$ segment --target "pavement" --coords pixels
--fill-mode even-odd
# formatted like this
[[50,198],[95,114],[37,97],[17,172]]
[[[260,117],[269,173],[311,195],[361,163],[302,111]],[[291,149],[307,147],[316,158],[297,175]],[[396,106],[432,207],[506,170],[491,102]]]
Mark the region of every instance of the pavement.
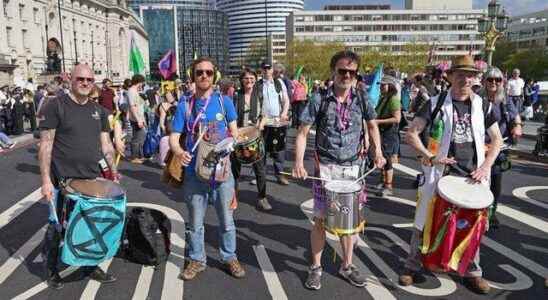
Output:
[[[548,293],[544,281],[548,276],[548,165],[519,159],[514,160],[512,169],[504,175],[498,214],[501,225],[499,229],[489,231],[482,239],[481,263],[485,277],[493,288],[487,296],[475,294],[463,285],[461,279],[453,274],[436,274],[425,272],[414,286],[402,287],[397,284],[397,276],[409,247],[416,195],[413,182],[419,168],[409,147],[403,144],[401,162],[395,166],[394,196],[378,197],[369,189],[366,209],[367,227],[359,239],[353,262],[368,276],[366,288],[354,288],[337,275],[340,260],[340,249],[335,236],[329,235],[322,261],[324,271],[321,291],[310,291],[304,288],[310,253],[309,240],[312,204],[311,182],[292,180],[288,187],[275,184],[272,168],[268,169],[268,198],[274,208],[270,213],[256,210],[256,187],[249,184],[251,169],[244,166],[238,209],[234,212],[237,229],[238,256],[247,272],[246,279],[234,279],[223,270],[219,261],[217,236],[218,222],[214,210],[210,208],[205,217],[205,236],[208,268],[193,281],[184,282],[176,278],[186,253],[185,222],[188,218],[188,210],[179,191],[160,183],[161,170],[153,164],[137,165],[122,162],[120,168],[123,175],[122,184],[132,205],[153,207],[163,212],[170,218],[172,231],[172,253],[167,264],[157,269],[134,264],[117,257],[101,265],[119,278],[114,284],[102,284],[83,278],[77,269],[69,268],[62,272],[66,281],[64,289],[57,291],[49,290],[43,282],[43,259],[40,253],[42,239],[47,217],[47,205],[41,203],[39,170],[36,143],[22,143],[14,149],[0,154],[0,169],[2,173],[0,203],[0,299],[290,299],[425,299],[547,299]],[[377,171],[366,180],[370,186],[377,184],[379,175]],[[306,167],[312,171],[311,152],[307,151]],[[289,147],[292,152],[294,131],[289,136]],[[287,168],[292,162],[293,154],[287,153]],[[309,146],[314,143],[311,136]]]

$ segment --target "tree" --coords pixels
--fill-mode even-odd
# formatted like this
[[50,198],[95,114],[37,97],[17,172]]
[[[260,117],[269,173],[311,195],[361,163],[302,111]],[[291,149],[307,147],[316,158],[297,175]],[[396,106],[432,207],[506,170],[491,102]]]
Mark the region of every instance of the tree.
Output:
[[242,56],[241,66],[249,66],[253,68],[258,68],[263,60],[265,60],[268,56],[266,44],[266,40],[262,38],[257,38],[251,42],[246,52]]
[[331,74],[329,64],[331,57],[337,52],[345,49],[345,47],[342,43],[330,42],[324,42],[320,43],[310,40],[305,40],[301,41],[294,41],[288,44],[286,50],[286,56],[284,60],[290,77],[293,76],[299,66],[303,66],[306,77],[313,79],[327,79]]

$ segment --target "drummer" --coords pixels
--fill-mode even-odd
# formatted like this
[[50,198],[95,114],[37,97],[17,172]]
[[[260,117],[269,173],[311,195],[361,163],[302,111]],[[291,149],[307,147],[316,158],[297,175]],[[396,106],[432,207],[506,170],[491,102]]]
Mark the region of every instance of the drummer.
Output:
[[[257,74],[252,70],[248,68],[245,68],[240,75],[239,79],[241,88],[235,93],[233,98],[238,117],[237,122],[238,127],[240,128],[248,126],[252,124],[257,124],[257,111],[255,110],[255,114],[251,114],[251,99],[252,91],[257,79]],[[258,194],[257,208],[267,211],[273,209],[266,197],[266,176],[263,159],[251,165],[255,174]],[[232,156],[231,166],[235,181],[235,188],[237,194],[238,192],[238,182],[241,172],[241,163]]]
[[[332,57],[330,67],[334,77],[334,84],[320,101],[309,102],[303,111],[300,119],[301,123],[296,140],[295,163],[293,170],[293,176],[305,179],[308,175],[303,163],[308,133],[312,126],[316,124],[316,144],[315,149],[316,163],[315,174],[323,178],[342,179],[343,174],[349,174],[350,179],[358,179],[362,158],[367,151],[368,135],[373,142],[375,167],[381,168],[385,165],[386,161],[382,154],[378,127],[374,120],[376,115],[373,107],[368,104],[367,95],[353,88],[360,65],[360,57],[352,51],[341,51]],[[321,278],[322,272],[321,257],[326,237],[324,222],[326,215],[326,195],[324,187],[319,183],[314,183],[313,187],[314,197],[314,225],[311,232],[312,262],[305,285],[307,289],[317,290],[321,288]],[[354,235],[342,235],[340,240],[343,251],[343,261],[338,273],[353,285],[359,287],[365,286],[366,278],[352,263]]]
[[[94,179],[101,176],[99,162],[104,156],[116,179],[118,178],[114,161],[114,150],[109,135],[109,128],[107,115],[99,105],[91,101],[89,97],[94,81],[94,73],[88,65],[81,64],[74,67],[71,77],[71,88],[70,93],[61,95],[43,107],[43,119],[40,123],[40,147],[39,151],[40,169],[42,184],[41,188],[42,194],[48,202],[52,201],[58,211],[57,215],[61,216],[65,200],[59,192],[60,186],[64,180],[71,178],[86,179]],[[59,245],[62,238],[57,232],[54,224],[50,222],[47,230],[45,246],[47,254],[47,283],[50,288],[61,289],[64,285],[59,274]],[[86,267],[84,273],[88,274],[91,279],[104,283],[112,282],[116,280],[114,276],[106,273],[98,266]]]
[[[277,119],[283,122],[288,122],[288,112],[290,103],[286,87],[282,79],[273,77],[273,72],[272,65],[267,62],[263,62],[261,66],[264,77],[256,82],[251,97],[251,115],[258,114],[260,117],[259,128],[262,132],[268,120]],[[274,165],[275,175],[279,184],[284,185],[290,184],[284,174],[279,173],[284,171],[285,155],[285,149],[284,151],[267,153],[274,161]],[[265,168],[267,164],[267,155],[265,155],[264,162]]]
[[[426,217],[426,212],[431,200],[435,195],[437,182],[452,165],[456,165],[461,170],[470,174],[474,180],[486,183],[489,179],[491,168],[498,154],[502,143],[502,139],[496,119],[493,115],[488,102],[472,92],[471,88],[474,80],[480,71],[476,68],[472,56],[460,56],[453,60],[451,69],[448,70],[448,77],[451,83],[451,87],[446,93],[437,116],[432,116],[440,96],[433,97],[418,111],[408,130],[406,138],[408,143],[415,149],[420,158],[424,173],[424,182],[420,182],[419,193],[420,197],[415,215],[415,226],[410,245],[410,252],[399,280],[401,285],[408,286],[414,284],[414,277],[422,266],[419,246]],[[489,292],[490,288],[487,282],[482,277],[482,272],[479,262],[479,248],[465,276],[465,283],[475,292],[484,294]],[[438,147],[438,153],[433,153],[424,146],[419,135],[425,130],[427,124],[433,123],[440,124],[440,117],[443,121],[442,137]],[[486,131],[491,140],[491,147],[486,152],[484,145]]]

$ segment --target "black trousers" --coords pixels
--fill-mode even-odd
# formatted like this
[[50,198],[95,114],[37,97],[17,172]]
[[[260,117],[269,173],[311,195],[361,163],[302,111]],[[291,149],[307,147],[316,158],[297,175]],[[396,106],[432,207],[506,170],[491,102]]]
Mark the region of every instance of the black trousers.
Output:
[[[254,171],[257,183],[258,199],[265,198],[266,196],[266,172],[263,158],[252,165],[253,171]],[[231,165],[232,171],[235,181],[235,189],[237,194],[239,191],[239,179],[241,175],[241,170],[242,164],[233,156],[231,156]]]

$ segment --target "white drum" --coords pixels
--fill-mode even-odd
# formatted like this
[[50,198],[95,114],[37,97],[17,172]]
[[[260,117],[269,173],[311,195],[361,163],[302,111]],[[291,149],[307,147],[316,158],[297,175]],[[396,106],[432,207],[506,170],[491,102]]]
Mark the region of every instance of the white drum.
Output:
[[494,200],[494,196],[490,190],[486,185],[477,182],[470,178],[450,175],[442,177],[438,182],[437,189],[439,194],[447,201],[461,208],[472,209],[481,209],[490,206]]

